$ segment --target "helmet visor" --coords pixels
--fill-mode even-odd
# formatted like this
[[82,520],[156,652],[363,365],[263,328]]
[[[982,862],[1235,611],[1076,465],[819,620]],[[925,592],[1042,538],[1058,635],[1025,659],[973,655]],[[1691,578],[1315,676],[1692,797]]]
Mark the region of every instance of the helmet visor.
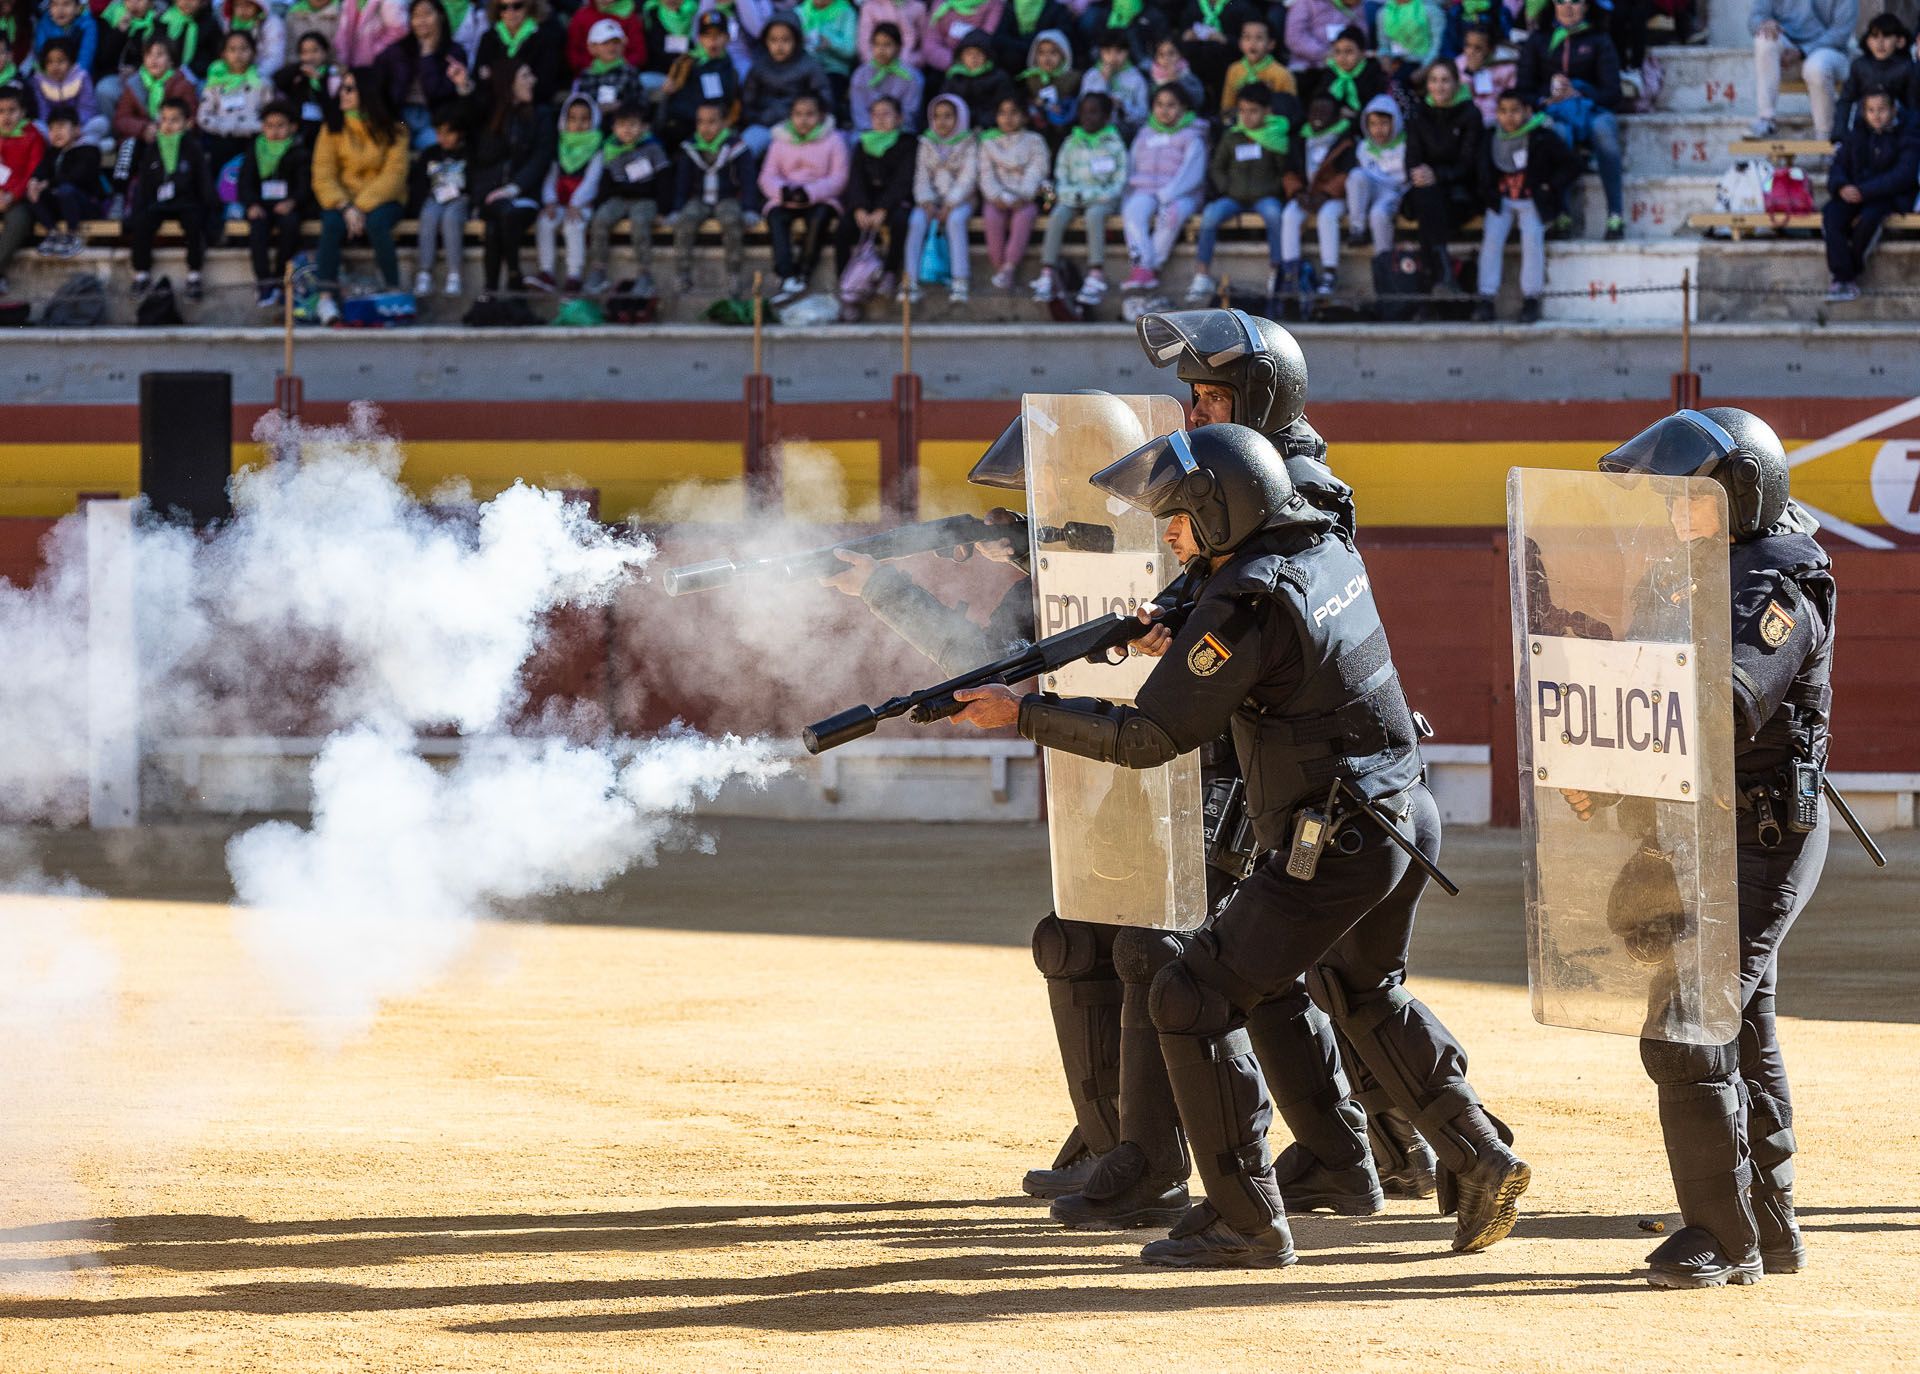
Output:
[[1025,421],[1017,416],[1003,431],[968,473],[967,482],[980,486],[1024,492],[1026,463],[1023,427]]
[[1682,410],[1652,425],[1622,445],[1600,458],[1598,465],[1600,471],[1678,477],[1705,476],[1740,447],[1736,440],[1713,419],[1695,410]]
[[1090,480],[1095,487],[1134,508],[1159,518],[1167,513],[1162,507],[1186,478],[1199,470],[1185,432],[1176,431],[1151,441],[1094,474]]
[[1142,346],[1157,367],[1166,367],[1184,356],[1206,368],[1216,370],[1236,360],[1260,352],[1261,344],[1249,317],[1242,310],[1210,309],[1142,315],[1136,326]]

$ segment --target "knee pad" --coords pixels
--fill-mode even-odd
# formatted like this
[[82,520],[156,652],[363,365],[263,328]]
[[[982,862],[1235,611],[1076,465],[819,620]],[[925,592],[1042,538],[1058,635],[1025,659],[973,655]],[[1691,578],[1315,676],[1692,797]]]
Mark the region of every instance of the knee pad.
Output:
[[1640,1048],[1643,1065],[1649,1077],[1655,1084],[1663,1087],[1714,1082],[1733,1078],[1737,1074],[1739,1059],[1739,1042],[1735,1040],[1719,1046],[1681,1044],[1642,1038]]
[[1231,1004],[1223,992],[1200,981],[1183,961],[1176,960],[1161,969],[1154,977],[1149,993],[1149,1011],[1154,1027],[1164,1034],[1207,1036],[1220,1036],[1231,1028],[1234,1014]]
[[1064,921],[1050,913],[1036,925],[1032,939],[1032,948],[1035,965],[1044,976],[1051,978],[1083,977],[1095,971],[1099,961],[1098,938],[1085,923]]
[[1164,930],[1135,927],[1124,927],[1116,931],[1113,942],[1112,957],[1118,975],[1123,982],[1133,985],[1149,985],[1158,973],[1178,958],[1186,943],[1178,934]]

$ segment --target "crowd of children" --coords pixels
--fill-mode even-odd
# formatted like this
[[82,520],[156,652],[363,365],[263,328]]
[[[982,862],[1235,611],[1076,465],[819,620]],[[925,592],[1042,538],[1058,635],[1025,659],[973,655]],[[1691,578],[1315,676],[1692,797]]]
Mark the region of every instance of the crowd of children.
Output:
[[[980,218],[993,287],[1095,305],[1115,289],[1150,292],[1186,227],[1198,219],[1192,299],[1216,293],[1215,251],[1222,228],[1245,216],[1263,225],[1276,290],[1304,298],[1335,293],[1342,237],[1387,255],[1412,220],[1433,280],[1479,293],[1478,313],[1490,318],[1508,233],[1520,233],[1523,318],[1538,317],[1547,234],[1566,225],[1565,195],[1590,158],[1603,183],[1607,238],[1621,237],[1621,66],[1645,47],[1645,18],[1658,9],[1686,28],[1690,7],[1676,0],[1368,0],[802,0],[790,10],[758,0],[577,0],[553,13],[539,0],[47,0],[0,0],[0,271],[39,231],[46,256],[80,253],[89,220],[121,218],[138,290],[148,283],[156,234],[174,224],[187,242],[186,296],[199,295],[205,248],[244,223],[261,307],[275,306],[288,260],[313,252],[323,320],[337,317],[343,249],[363,241],[385,286],[402,286],[394,229],[404,216],[419,222],[415,293],[462,294],[463,238],[470,219],[485,227],[481,290],[654,295],[653,234],[671,224],[676,284],[689,290],[697,234],[718,227],[730,293],[745,288],[744,230],[765,222],[779,300],[806,293],[829,246],[837,267],[878,254],[882,287],[910,300],[935,281],[968,299],[970,227]],[[1840,93],[1828,235],[1836,292],[1852,282],[1884,214],[1912,203],[1920,134],[1911,34],[1884,14]],[[1446,246],[1475,218],[1483,224],[1477,281],[1465,282]],[[1117,284],[1107,263],[1108,224],[1122,227],[1127,263]]]

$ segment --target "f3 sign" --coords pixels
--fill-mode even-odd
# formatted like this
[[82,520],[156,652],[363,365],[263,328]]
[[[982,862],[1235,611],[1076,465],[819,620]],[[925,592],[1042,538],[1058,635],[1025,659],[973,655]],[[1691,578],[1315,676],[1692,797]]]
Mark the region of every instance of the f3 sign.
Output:
[[1691,646],[1683,643],[1619,642],[1535,635],[1529,637],[1536,786],[1692,802],[1699,798],[1695,664]]

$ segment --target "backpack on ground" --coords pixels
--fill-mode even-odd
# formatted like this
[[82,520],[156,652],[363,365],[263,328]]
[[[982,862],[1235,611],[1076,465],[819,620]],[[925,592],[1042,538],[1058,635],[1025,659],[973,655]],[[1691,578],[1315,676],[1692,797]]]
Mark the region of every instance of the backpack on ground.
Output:
[[1387,322],[1404,322],[1418,318],[1433,287],[1431,266],[1424,251],[1416,246],[1404,246],[1373,256],[1372,269],[1377,319]]
[[463,317],[461,322],[470,327],[499,328],[513,328],[533,326],[539,323],[525,298],[517,295],[492,296],[482,295],[474,300]]
[[347,298],[340,302],[340,325],[350,328],[386,328],[412,324],[417,318],[417,299],[412,293],[401,291],[385,291]]
[[137,303],[135,314],[135,325],[142,327],[162,327],[182,325],[184,321],[169,277],[161,276],[151,281]]
[[58,288],[43,310],[42,325],[49,327],[90,327],[99,324],[106,315],[106,299],[104,287],[99,278],[89,273],[79,273],[68,278]]
[[1048,305],[1052,318],[1060,323],[1075,323],[1085,321],[1087,308],[1078,300],[1078,294],[1084,283],[1084,276],[1077,263],[1064,256],[1052,268],[1054,283],[1053,297]]

